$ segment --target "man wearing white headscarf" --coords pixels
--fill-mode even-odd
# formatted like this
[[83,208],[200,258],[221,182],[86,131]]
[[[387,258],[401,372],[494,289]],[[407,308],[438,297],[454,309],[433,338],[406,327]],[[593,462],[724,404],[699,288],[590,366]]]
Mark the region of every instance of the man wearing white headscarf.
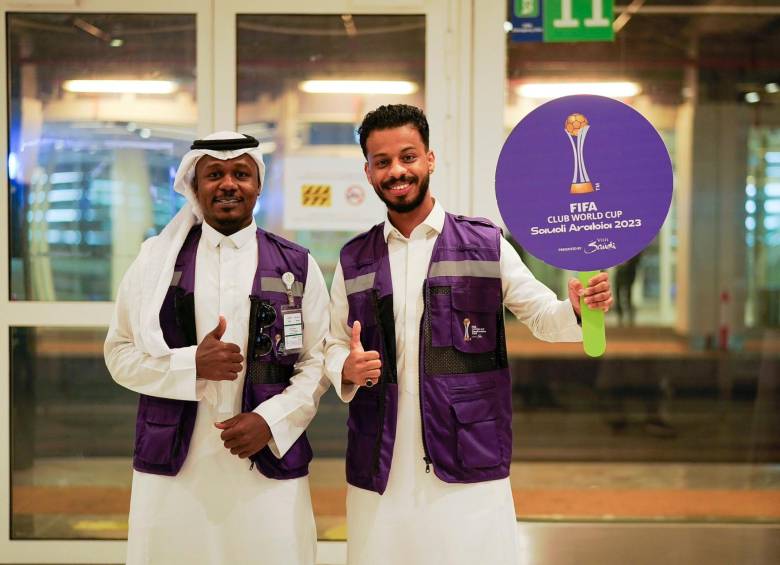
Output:
[[256,227],[252,213],[263,182],[265,169],[256,139],[233,132],[220,132],[195,142],[183,159],[175,178],[175,187],[188,201],[159,235],[146,241],[121,283],[104,350],[107,367],[117,383],[140,394],[137,420],[127,559],[127,564],[314,564],[316,536],[307,475],[311,449],[304,433],[329,382],[322,374],[323,340],[328,328],[328,296],[320,269],[305,249]]

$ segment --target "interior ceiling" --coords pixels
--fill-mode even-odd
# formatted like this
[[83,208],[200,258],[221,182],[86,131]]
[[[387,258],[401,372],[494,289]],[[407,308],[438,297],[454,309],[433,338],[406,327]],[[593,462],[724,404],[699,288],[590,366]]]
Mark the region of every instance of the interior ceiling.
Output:
[[[738,0],[685,0],[677,1],[647,0],[616,35],[614,42],[572,43],[509,43],[508,75],[511,80],[519,82],[531,80],[574,80],[594,77],[633,80],[642,84],[643,90],[660,103],[676,103],[680,101],[685,70],[689,67],[697,69],[700,80],[700,95],[703,100],[733,101],[739,99],[745,90],[762,88],[766,82],[780,81],[780,13],[757,14],[753,13],[730,13],[746,3]],[[750,5],[778,9],[778,0],[749,1]],[[717,14],[700,12],[704,10],[730,12]]]
[[[660,101],[672,103],[679,98],[685,68],[691,66],[698,68],[704,99],[735,100],[741,90],[780,79],[780,13],[753,14],[663,13],[663,9],[722,10],[746,4],[777,9],[778,0],[646,0],[611,43],[508,43],[508,79],[515,81],[549,78],[575,80],[582,77],[627,78],[642,82],[644,90]],[[241,99],[254,99],[259,92],[280,93],[291,80],[342,75],[423,80],[425,64],[424,16],[354,16],[348,21],[338,15],[243,15],[238,18],[239,62],[238,92]],[[177,78],[185,89],[195,89],[195,17],[191,15],[9,13],[9,54],[11,62],[35,65],[39,94],[57,96],[62,80],[128,72],[143,78]],[[110,47],[110,40],[123,40],[122,47]],[[619,0],[619,5],[627,5],[629,0]]]

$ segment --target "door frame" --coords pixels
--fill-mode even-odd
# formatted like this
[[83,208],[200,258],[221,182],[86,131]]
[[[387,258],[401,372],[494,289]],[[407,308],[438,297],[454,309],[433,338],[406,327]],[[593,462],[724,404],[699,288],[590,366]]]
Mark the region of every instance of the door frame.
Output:
[[[472,61],[472,40],[481,28],[486,15],[496,11],[498,0],[480,3],[480,12],[474,8],[475,0],[263,0],[164,0],[8,0],[0,6],[0,76],[7,77],[6,16],[9,12],[90,13],[187,13],[196,15],[198,135],[224,129],[234,130],[236,126],[236,13],[329,14],[424,14],[426,18],[426,113],[431,124],[430,146],[437,153],[437,172],[431,183],[434,195],[452,212],[470,214],[485,199],[471,190],[473,165],[476,154],[472,156],[473,117],[484,118],[485,111],[472,112],[472,98],[484,100],[485,85],[472,82],[475,77],[484,78],[484,68],[475,74]],[[113,310],[113,302],[50,302],[10,300],[9,211],[9,187],[7,173],[0,177],[0,349],[0,422],[6,422],[6,432],[0,434],[0,491],[9,502],[9,512],[0,513],[0,563],[124,563],[126,542],[110,540],[10,540],[11,461],[10,328],[15,327],[62,327],[71,328],[108,327]],[[7,172],[9,122],[7,78],[0,91],[0,106],[5,113],[0,121],[0,159]],[[329,563],[346,562],[346,548],[344,542],[319,542],[318,561]],[[494,87],[503,90],[503,79]]]

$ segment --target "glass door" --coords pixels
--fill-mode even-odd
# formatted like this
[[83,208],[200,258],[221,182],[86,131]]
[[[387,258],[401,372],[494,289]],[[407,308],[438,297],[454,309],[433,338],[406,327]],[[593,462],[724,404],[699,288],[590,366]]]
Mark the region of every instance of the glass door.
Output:
[[[54,6],[7,2],[0,9],[0,75],[9,77],[0,92],[0,106],[8,111],[0,126],[0,151],[8,163],[0,183],[0,382],[6,393],[0,399],[0,421],[10,423],[0,438],[0,489],[10,502],[10,512],[0,514],[0,562],[120,563],[124,561],[136,396],[113,383],[103,363],[102,346],[118,284],[143,240],[161,230],[182,203],[172,191],[173,173],[192,139],[216,130],[237,129],[259,137],[267,157],[267,184],[256,212],[259,224],[310,247],[330,279],[339,247],[356,231],[382,220],[383,211],[362,175],[362,155],[353,133],[365,113],[382,104],[403,102],[424,107],[431,123],[431,142],[439,165],[431,186],[436,196],[453,212],[470,213],[469,100],[471,2],[356,0],[238,2],[233,0],[85,1]],[[344,493],[343,460],[346,415],[343,406],[328,393],[311,433],[316,455],[311,477],[320,539],[344,540]],[[331,188],[332,210],[303,204],[307,177]],[[343,561],[343,543],[321,547],[320,558],[329,563]]]
[[[355,132],[365,114],[381,105],[403,103],[424,108],[431,124],[431,145],[439,162],[430,190],[451,209],[461,204],[461,191],[469,188],[458,172],[454,129],[461,126],[452,95],[459,70],[447,67],[459,58],[449,49],[466,47],[449,39],[457,30],[462,13],[439,1],[406,2],[401,9],[388,2],[281,2],[268,2],[256,7],[239,1],[221,3],[216,22],[217,60],[236,62],[216,68],[217,98],[231,100],[224,110],[216,109],[217,129],[233,129],[256,136],[264,149],[267,173],[256,213],[258,225],[310,248],[330,284],[341,246],[356,234],[385,219],[385,209],[364,177],[364,161]],[[315,454],[310,479],[319,539],[324,542],[346,539],[344,457],[346,446],[346,406],[330,391],[321,400],[318,414],[308,431]]]
[[0,187],[0,378],[4,392],[0,406],[0,421],[9,423],[0,438],[0,487],[11,511],[0,514],[0,562],[123,562],[123,540],[126,536],[136,396],[114,384],[103,363],[102,347],[118,283],[144,240],[160,230],[181,203],[171,189],[172,172],[193,138],[212,128],[211,29],[209,1],[169,0],[164,5],[146,0],[127,2],[88,0],[43,9],[6,1],[0,9],[0,75],[8,78],[0,91],[0,107],[8,110],[0,126],[0,147],[7,163]]

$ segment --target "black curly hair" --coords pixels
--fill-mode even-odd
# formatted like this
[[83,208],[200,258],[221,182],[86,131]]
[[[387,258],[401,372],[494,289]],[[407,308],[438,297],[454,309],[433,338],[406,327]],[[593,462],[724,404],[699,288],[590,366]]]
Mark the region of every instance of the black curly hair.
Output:
[[414,106],[403,104],[392,104],[390,105],[383,105],[372,111],[367,113],[357,131],[359,135],[359,140],[364,157],[367,157],[366,141],[370,133],[375,130],[382,130],[410,125],[419,131],[427,152],[429,145],[429,127],[427,119],[422,110]]

